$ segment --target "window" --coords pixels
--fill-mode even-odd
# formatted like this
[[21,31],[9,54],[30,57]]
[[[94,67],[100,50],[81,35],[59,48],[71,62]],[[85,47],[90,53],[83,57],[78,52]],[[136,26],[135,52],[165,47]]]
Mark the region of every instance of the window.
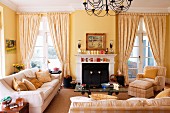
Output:
[[[31,62],[31,67],[37,67],[41,68],[45,69],[43,68],[48,68],[52,70],[55,67],[60,67],[60,63],[56,54],[56,52],[54,48],[50,34],[49,28],[48,25],[47,17],[43,17],[40,23],[39,33],[37,39],[34,50],[33,56]],[[47,62],[49,61],[50,63]]]
[[145,20],[141,19],[139,24],[138,29],[135,40],[132,52],[131,53],[130,57],[128,61],[128,72],[129,78],[136,78],[137,73],[141,73],[143,72],[143,68],[148,65],[152,66],[156,65],[156,63],[153,56],[150,46],[150,45],[146,32],[144,21]]

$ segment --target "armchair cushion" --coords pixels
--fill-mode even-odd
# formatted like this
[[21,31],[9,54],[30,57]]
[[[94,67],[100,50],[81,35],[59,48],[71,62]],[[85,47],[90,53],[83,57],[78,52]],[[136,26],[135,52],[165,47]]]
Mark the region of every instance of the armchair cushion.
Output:
[[145,70],[144,74],[144,78],[150,78],[154,79],[156,77],[158,70],[159,69],[148,69],[146,70]]

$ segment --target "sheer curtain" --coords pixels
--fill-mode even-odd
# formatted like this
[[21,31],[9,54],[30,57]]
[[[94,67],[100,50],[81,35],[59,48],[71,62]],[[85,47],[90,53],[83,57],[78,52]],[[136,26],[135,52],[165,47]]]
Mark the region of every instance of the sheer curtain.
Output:
[[47,16],[49,24],[50,32],[52,38],[53,44],[57,54],[62,66],[62,73],[64,77],[68,75],[70,75],[69,58],[69,14],[67,13],[48,13]]
[[144,18],[144,20],[146,28],[146,30],[150,43],[153,54],[154,57],[158,66],[164,66],[164,60],[165,48],[165,44],[166,28],[166,15],[159,14],[155,15],[146,15],[145,13]]
[[28,68],[30,67],[30,61],[32,57],[34,50],[35,43],[37,38],[38,33],[40,24],[41,16],[40,14],[20,14],[19,17],[19,29],[20,45],[21,61]]
[[123,15],[118,15],[118,26],[119,34],[118,32],[119,37],[118,35],[119,43],[119,66],[118,68],[123,75],[124,73],[125,79],[126,84],[130,84],[128,82],[128,66],[127,62],[130,56],[131,52],[133,48],[135,38],[140,18],[139,15],[131,14],[121,14]]

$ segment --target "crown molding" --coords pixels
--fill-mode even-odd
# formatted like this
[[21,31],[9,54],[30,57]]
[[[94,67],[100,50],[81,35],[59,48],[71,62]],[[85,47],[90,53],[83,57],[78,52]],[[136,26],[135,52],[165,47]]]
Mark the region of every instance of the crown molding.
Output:
[[17,6],[15,4],[8,0],[0,0],[0,2],[10,8],[15,11],[17,11]]
[[170,7],[168,8],[148,8],[140,7],[136,8],[134,7],[130,7],[128,11],[126,12],[134,12],[147,13],[168,13],[170,11]]
[[73,8],[69,6],[70,7],[66,6],[61,6],[53,7],[55,6],[51,7],[50,6],[46,7],[20,7],[16,10],[19,12],[59,12],[57,11],[62,12],[71,12],[75,11],[74,8]]

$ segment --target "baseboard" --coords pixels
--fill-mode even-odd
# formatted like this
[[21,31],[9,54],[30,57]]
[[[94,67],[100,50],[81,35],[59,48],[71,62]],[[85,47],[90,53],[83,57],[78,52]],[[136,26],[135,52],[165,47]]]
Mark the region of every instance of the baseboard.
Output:
[[170,84],[170,78],[166,78],[166,84]]

